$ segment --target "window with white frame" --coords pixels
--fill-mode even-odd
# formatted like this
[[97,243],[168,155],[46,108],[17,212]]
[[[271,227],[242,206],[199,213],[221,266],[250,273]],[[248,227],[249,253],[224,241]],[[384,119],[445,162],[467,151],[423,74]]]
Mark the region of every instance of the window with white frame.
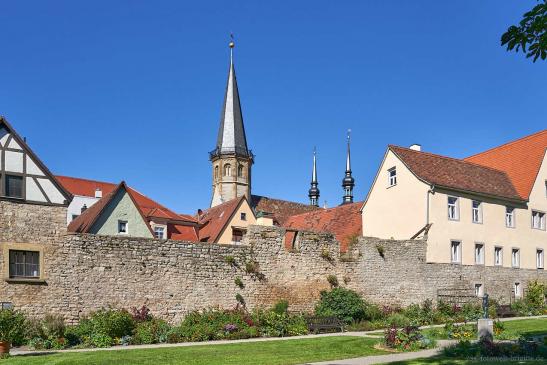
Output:
[[501,247],[495,247],[494,250],[494,265],[501,266],[503,263],[503,248]]
[[536,267],[539,269],[543,269],[544,267],[544,250],[542,249],[536,249]]
[[544,212],[536,211],[532,210],[532,228],[535,229],[545,230],[545,214]]
[[473,200],[472,203],[472,222],[475,223],[482,223],[483,219],[482,210],[482,202]]
[[476,284],[475,285],[475,296],[480,297],[482,297],[484,293],[483,289],[483,285],[479,283],[478,283]]
[[451,243],[451,262],[454,263],[461,263],[461,242],[459,241],[452,240]]
[[449,196],[448,199],[448,218],[451,220],[459,220],[459,198]]
[[482,243],[476,243],[475,246],[475,264],[484,264],[484,244]]
[[396,167],[393,167],[388,170],[388,186],[393,186],[397,184],[397,180]]
[[119,220],[118,223],[118,233],[121,234],[127,234],[128,232],[128,222],[124,220]]
[[166,238],[165,237],[165,227],[163,226],[155,226],[154,229],[154,234],[155,238],[160,239]]
[[515,228],[515,208],[506,206],[508,207],[506,207],[505,219],[506,227],[511,228]]
[[513,248],[511,254],[511,259],[512,267],[519,267],[520,265],[520,250],[517,248]]
[[515,298],[520,298],[521,296],[521,286],[519,282],[515,282],[514,285],[514,290],[513,288]]

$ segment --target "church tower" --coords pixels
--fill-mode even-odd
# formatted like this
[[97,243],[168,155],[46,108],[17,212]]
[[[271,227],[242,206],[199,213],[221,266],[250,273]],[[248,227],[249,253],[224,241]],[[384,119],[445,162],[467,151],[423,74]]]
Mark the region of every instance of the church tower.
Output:
[[314,148],[313,159],[312,178],[308,195],[310,199],[310,205],[315,206],[319,206],[319,202],[320,192],[318,188],[317,174],[316,161],[316,152]]
[[342,205],[345,204],[353,203],[353,188],[355,184],[355,180],[352,176],[350,156],[350,131],[348,131],[347,138],[347,147],[346,168],[345,175],[342,181],[342,185],[344,192]]
[[251,167],[254,161],[254,156],[247,146],[246,136],[244,127],[239,95],[233,59],[233,50],[235,45],[233,41],[229,43],[230,51],[230,64],[227,83],[216,146],[214,150],[209,153],[213,171],[213,194],[211,202],[211,207],[244,195],[250,200],[251,196]]

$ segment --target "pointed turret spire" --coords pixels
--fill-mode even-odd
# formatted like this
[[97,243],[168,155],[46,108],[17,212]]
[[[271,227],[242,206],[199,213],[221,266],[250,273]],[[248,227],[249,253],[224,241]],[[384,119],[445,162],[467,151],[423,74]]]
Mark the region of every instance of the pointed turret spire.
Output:
[[215,152],[218,154],[234,154],[242,156],[251,157],[250,151],[248,150],[244,125],[240,102],[234,63],[233,51],[235,46],[232,34],[230,44],[229,42],[230,52],[230,64],[224,102],[221,114],[220,124]]
[[251,196],[251,168],[254,162],[254,156],[248,148],[246,138],[235,71],[233,50],[235,46],[232,34],[229,45],[230,51],[230,63],[227,83],[215,149],[209,155],[213,171],[213,193],[211,201],[211,207],[245,195],[250,202]]
[[309,196],[310,200],[310,205],[314,206],[318,206],[320,192],[318,188],[317,174],[316,159],[316,150],[314,146],[313,159],[312,178],[311,185],[308,196]]
[[342,204],[353,203],[353,188],[355,184],[354,178],[352,176],[350,156],[350,136],[351,130],[348,130],[347,139],[347,147],[346,168],[345,175],[342,182],[342,186],[344,190],[343,200]]

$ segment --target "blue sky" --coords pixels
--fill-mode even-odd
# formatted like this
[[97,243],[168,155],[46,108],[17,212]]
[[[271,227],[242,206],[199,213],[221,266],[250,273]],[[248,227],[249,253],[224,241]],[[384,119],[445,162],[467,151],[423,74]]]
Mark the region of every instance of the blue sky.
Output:
[[547,63],[532,63],[520,54],[508,53],[499,44],[500,35],[537,1],[312,1],[183,2],[179,1],[3,1],[0,6],[2,56],[0,60],[0,110],[54,173],[117,182],[124,179],[133,187],[177,211],[190,213],[209,205],[211,194],[211,169],[207,153],[214,148],[229,62],[228,44],[230,31],[236,34],[235,59],[248,142],[257,157],[253,170],[253,193],[307,203],[313,145],[317,146],[320,196],[330,207],[341,202],[346,130],[352,128],[352,152],[356,199],[364,199],[388,143],[407,146],[419,142],[428,151],[460,158],[547,127]]

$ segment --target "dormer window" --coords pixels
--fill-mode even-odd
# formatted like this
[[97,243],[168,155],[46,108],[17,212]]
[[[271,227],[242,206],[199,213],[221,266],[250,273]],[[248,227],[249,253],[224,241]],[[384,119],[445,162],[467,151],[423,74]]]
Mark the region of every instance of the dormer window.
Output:
[[389,187],[394,186],[397,184],[397,180],[396,167],[393,167],[388,170],[388,185]]
[[154,229],[154,234],[155,238],[160,239],[164,239],[165,237],[165,227],[163,226],[155,226]]

